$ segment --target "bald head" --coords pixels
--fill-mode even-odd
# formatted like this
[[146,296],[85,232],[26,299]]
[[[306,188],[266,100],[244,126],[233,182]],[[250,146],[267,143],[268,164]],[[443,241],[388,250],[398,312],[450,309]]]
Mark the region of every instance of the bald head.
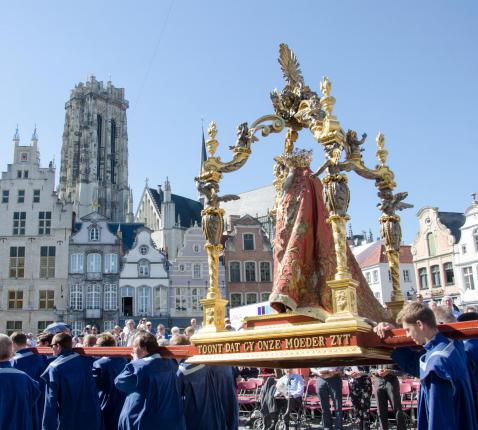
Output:
[[13,353],[13,343],[11,339],[7,336],[3,334],[0,334],[0,361],[6,361],[10,359],[12,357]]

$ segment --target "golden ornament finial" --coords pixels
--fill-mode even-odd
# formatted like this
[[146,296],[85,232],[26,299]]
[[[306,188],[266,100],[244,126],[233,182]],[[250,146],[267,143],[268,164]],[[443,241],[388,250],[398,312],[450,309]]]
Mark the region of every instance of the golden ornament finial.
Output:
[[211,157],[215,154],[218,144],[217,140],[215,138],[217,134],[217,129],[215,121],[211,121],[208,128],[208,132],[209,138],[206,144],[209,154]]
[[379,150],[383,150],[384,148],[384,136],[382,132],[379,132],[376,137],[376,142]]
[[330,96],[331,88],[332,85],[330,81],[327,76],[324,76],[320,84],[320,87],[324,97],[328,97]]

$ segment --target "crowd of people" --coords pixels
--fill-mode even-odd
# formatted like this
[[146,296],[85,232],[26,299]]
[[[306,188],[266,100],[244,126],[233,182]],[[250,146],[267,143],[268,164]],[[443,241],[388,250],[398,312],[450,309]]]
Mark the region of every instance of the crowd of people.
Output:
[[[260,369],[190,364],[181,360],[163,359],[159,352],[160,345],[187,345],[198,326],[193,318],[183,333],[176,326],[168,330],[160,323],[154,330],[148,320],[126,321],[123,330],[118,325],[110,332],[98,333],[96,326],[86,326],[81,334],[73,336],[66,324],[58,323],[35,339],[20,331],[8,336],[0,334],[0,430],[56,429],[84,429],[86,419],[88,429],[109,430],[157,429],[159,422],[163,428],[183,430],[235,430],[239,424],[237,384],[244,380],[259,377]],[[420,383],[417,417],[419,430],[463,429],[478,430],[478,339],[470,339],[463,342],[449,339],[439,332],[437,324],[458,321],[478,320],[478,314],[471,307],[460,313],[453,305],[452,299],[445,298],[440,306],[425,305],[418,296],[416,301],[407,304],[398,316],[397,321],[420,348],[396,348],[391,355],[395,365],[336,367],[289,370],[264,378],[260,394],[260,409],[264,419],[263,429],[273,429],[282,410],[282,417],[288,424],[289,412],[302,409],[309,381],[314,380],[320,404],[322,424],[325,430],[343,429],[342,408],[344,380],[348,381],[348,390],[358,429],[369,430],[372,392],[375,396],[377,415],[381,430],[388,430],[390,409],[398,430],[404,430],[406,425],[401,403],[399,378],[415,377]],[[132,358],[82,356],[72,349],[76,346],[102,347],[131,346]],[[394,326],[387,322],[379,322],[374,329],[378,336],[385,337]],[[35,346],[50,346],[54,356],[40,355],[31,349]]]

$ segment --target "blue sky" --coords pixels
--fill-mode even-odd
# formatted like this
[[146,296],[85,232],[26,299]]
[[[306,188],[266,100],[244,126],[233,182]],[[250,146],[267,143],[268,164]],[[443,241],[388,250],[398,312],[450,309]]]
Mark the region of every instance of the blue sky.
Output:
[[[108,81],[110,74],[114,85],[125,88],[130,107],[128,114],[130,183],[137,203],[147,176],[152,187],[170,177],[174,193],[196,197],[193,178],[198,173],[201,136],[201,119],[217,122],[220,145],[218,152],[226,161],[230,156],[227,149],[235,141],[235,126],[273,111],[268,94],[274,88],[282,88],[283,83],[277,57],[279,43],[286,42],[298,55],[307,84],[318,91],[321,77],[326,74],[333,83],[332,93],[337,99],[335,111],[344,129],[352,128],[369,134],[364,155],[368,165],[375,165],[375,135],[380,130],[385,134],[390,166],[395,170],[399,191],[409,191],[408,201],[416,206],[402,214],[404,238],[409,243],[417,232],[416,212],[423,206],[437,206],[444,211],[464,211],[470,202],[470,192],[478,191],[475,175],[478,152],[478,66],[477,53],[478,31],[478,3],[474,1],[294,1],[229,2],[225,1],[111,1],[85,0],[81,2],[47,1],[0,2],[0,51],[3,57],[0,72],[0,167],[3,171],[11,160],[11,139],[17,122],[24,142],[30,138],[34,123],[38,124],[42,165],[54,157],[59,168],[65,104],[72,87],[93,72],[99,80]],[[225,193],[240,192],[268,184],[272,181],[272,158],[282,150],[281,138],[275,137],[259,141],[247,165],[240,171],[227,175],[222,188]],[[354,232],[368,229],[378,232],[376,193],[371,182],[351,177],[351,213]],[[313,168],[321,164],[323,153],[316,143],[303,131],[297,145],[314,149]]]

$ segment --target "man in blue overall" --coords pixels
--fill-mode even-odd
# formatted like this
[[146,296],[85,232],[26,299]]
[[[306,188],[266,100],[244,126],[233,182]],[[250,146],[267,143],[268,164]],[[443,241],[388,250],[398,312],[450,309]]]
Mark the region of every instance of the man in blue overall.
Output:
[[72,336],[66,333],[59,333],[53,337],[51,346],[56,357],[41,376],[45,383],[45,404],[42,430],[85,430],[102,430],[103,426],[97,390],[92,376],[91,361],[72,351]]
[[[438,331],[435,316],[432,310],[423,304],[414,302],[406,305],[398,315],[397,322],[401,323],[407,334],[419,345],[423,345],[424,350],[417,351],[410,348],[398,348],[393,351],[392,358],[403,370],[412,375],[420,378],[421,386],[418,408],[418,430],[444,430],[461,429],[474,430],[478,429],[477,418],[475,412],[475,403],[478,399],[474,399],[472,380],[466,355],[464,349],[463,342],[451,340]],[[387,331],[394,327],[389,324],[380,322],[375,329],[376,333],[381,337],[385,337]]]

